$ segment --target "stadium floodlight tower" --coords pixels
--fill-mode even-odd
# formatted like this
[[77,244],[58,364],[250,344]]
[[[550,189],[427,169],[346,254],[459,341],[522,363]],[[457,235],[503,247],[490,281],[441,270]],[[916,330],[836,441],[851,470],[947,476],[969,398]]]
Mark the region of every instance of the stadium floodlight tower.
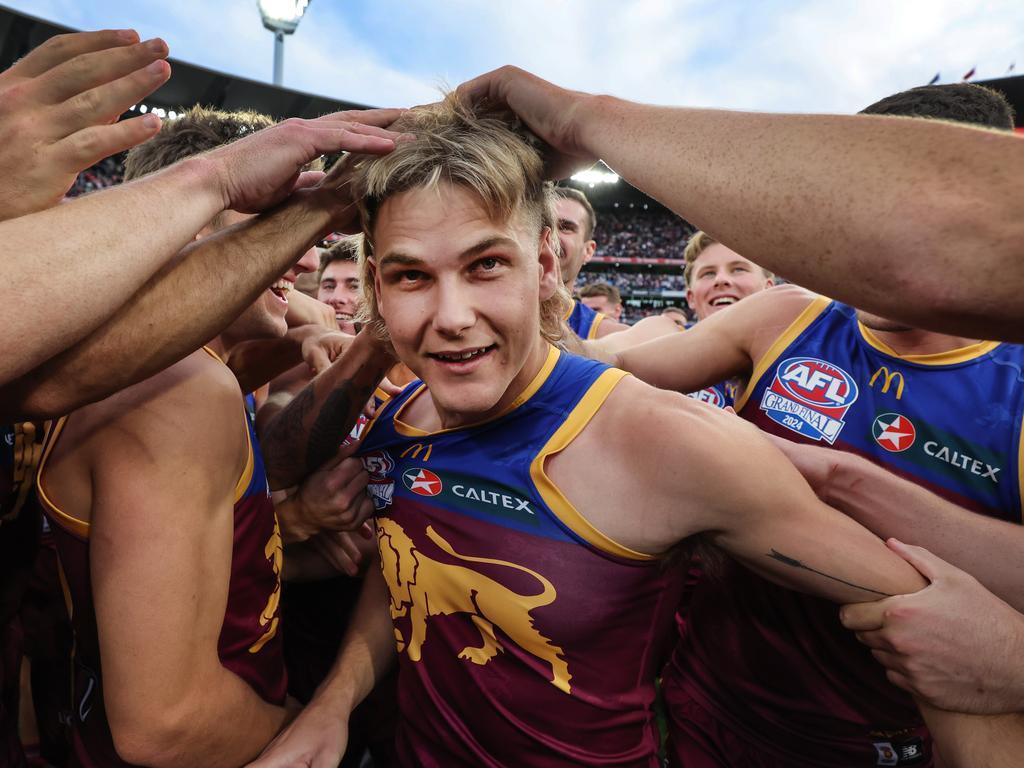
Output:
[[283,61],[284,35],[294,33],[311,0],[258,0],[258,6],[261,14],[264,27],[274,33],[275,41],[274,51],[273,80],[274,85],[281,86],[283,78]]

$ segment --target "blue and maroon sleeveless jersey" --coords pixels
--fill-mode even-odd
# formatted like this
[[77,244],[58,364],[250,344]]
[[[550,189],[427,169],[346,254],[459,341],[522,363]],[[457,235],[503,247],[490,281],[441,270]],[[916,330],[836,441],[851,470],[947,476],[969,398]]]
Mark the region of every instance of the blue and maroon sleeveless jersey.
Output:
[[[282,565],[282,542],[252,422],[246,418],[249,428],[249,461],[235,488],[234,529],[230,583],[224,619],[218,641],[218,652],[222,665],[243,679],[264,701],[283,706],[287,688],[279,622],[280,577]],[[98,632],[91,588],[89,552],[89,523],[69,515],[46,496],[46,460],[60,436],[66,418],[59,421],[50,434],[39,470],[38,485],[40,499],[50,520],[59,555],[63,583],[75,634],[73,697],[73,765],[88,768],[127,767],[116,753],[105,712]]]
[[607,316],[590,308],[578,300],[573,300],[573,307],[565,319],[571,330],[580,338],[585,340],[596,338],[598,326]]
[[[1021,522],[1021,426],[1024,415],[1024,346],[984,342],[937,355],[899,356],[859,323],[852,308],[820,297],[814,300],[755,365],[751,381],[735,403],[739,414],[765,430],[784,437],[857,453],[975,512],[1014,522]],[[731,727],[790,765],[836,766],[925,765],[930,761],[930,742],[910,698],[887,682],[882,668],[839,622],[835,604],[786,590],[738,568],[721,581],[706,581],[690,604],[689,625],[667,674],[669,688],[678,686]]]
[[366,433],[361,454],[370,477],[382,570],[388,587],[399,660],[400,729],[397,746],[404,764],[423,766],[656,766],[659,741],[654,712],[654,680],[668,643],[682,579],[679,565],[626,549],[593,527],[548,478],[544,460],[564,449],[587,424],[625,373],[551,348],[545,366],[504,414],[473,426],[427,433],[402,421],[407,405],[430,394],[416,381],[383,408]]

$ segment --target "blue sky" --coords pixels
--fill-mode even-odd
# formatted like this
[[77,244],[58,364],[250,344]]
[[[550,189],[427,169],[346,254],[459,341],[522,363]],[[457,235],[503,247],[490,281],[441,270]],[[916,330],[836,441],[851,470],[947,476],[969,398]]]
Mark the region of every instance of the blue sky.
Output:
[[[976,79],[1004,76],[1012,60],[1024,74],[1024,2],[1017,0],[682,0],[312,0],[306,16],[286,45],[285,86],[368,104],[406,106],[434,99],[438,90],[505,63],[517,64],[562,85],[656,103],[766,110],[852,112],[889,93],[927,82],[938,70],[944,82],[959,80],[970,67],[977,67]],[[9,7],[76,28],[133,27],[145,37],[160,35],[169,43],[173,57],[255,79],[270,81],[273,36],[262,28],[255,0],[2,0]]]

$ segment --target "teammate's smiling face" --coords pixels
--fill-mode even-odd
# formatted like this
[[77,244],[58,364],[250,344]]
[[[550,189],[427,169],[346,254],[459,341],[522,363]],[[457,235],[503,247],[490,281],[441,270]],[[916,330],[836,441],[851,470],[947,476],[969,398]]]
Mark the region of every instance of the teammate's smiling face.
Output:
[[329,305],[335,310],[337,323],[340,330],[347,333],[355,333],[353,318],[359,307],[360,297],[358,267],[355,261],[339,260],[330,263],[324,268],[318,287],[317,299]]
[[374,231],[376,261],[375,284],[379,311],[386,324],[398,358],[426,383],[444,426],[451,427],[488,418],[508,406],[527,385],[543,363],[548,349],[540,333],[540,302],[556,292],[558,276],[555,256],[548,243],[550,232],[521,212],[506,222],[492,222],[477,196],[467,189],[442,183],[437,189],[413,189],[392,196],[381,206]]
[[687,301],[700,321],[749,295],[772,286],[772,281],[759,266],[719,243],[713,243],[705,248],[695,260],[687,292]]
[[[285,317],[288,309],[288,297],[299,274],[316,271],[318,264],[318,260],[315,248],[311,248],[287,271],[259,295],[253,303],[246,308],[222,334],[226,338],[235,342],[249,339],[274,338],[286,335],[288,328]],[[222,229],[252,218],[253,214],[241,214],[234,211],[225,211],[220,217],[218,229]]]

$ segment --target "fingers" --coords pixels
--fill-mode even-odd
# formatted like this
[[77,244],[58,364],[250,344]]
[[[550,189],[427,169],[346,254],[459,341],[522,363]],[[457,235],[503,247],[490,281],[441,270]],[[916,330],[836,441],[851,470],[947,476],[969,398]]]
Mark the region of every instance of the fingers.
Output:
[[313,126],[311,139],[316,155],[337,153],[342,150],[355,153],[382,155],[392,151],[400,134],[376,127],[350,123],[333,125],[325,123]]
[[379,109],[355,110],[348,110],[330,114],[317,118],[318,121],[331,122],[352,122],[385,128],[393,123],[407,111],[405,109],[391,108],[377,108]]
[[44,102],[54,104],[63,102],[76,95],[105,84],[113,82],[145,68],[159,60],[165,59],[169,52],[167,44],[158,37],[139,44],[82,54],[47,72],[40,80],[40,97]]
[[318,374],[330,366],[331,360],[326,350],[318,344],[311,346],[306,353],[305,361],[313,375]]
[[403,388],[392,383],[388,378],[384,378],[377,387],[390,397],[394,397],[400,394],[403,390]]
[[131,45],[139,42],[139,35],[133,30],[107,30],[73,33],[52,37],[32,51],[11,68],[21,77],[35,77],[79,55],[106,49]]
[[154,91],[170,78],[171,71],[170,66],[166,61],[158,60],[145,67],[113,82],[107,83],[73,96],[59,108],[61,112],[60,124],[64,126],[65,136],[75,131],[95,125],[108,123],[120,115]]
[[921,547],[905,544],[894,538],[889,538],[886,543],[890,548],[913,566],[923,576],[931,583],[942,575],[943,570],[953,568],[949,564],[929,551]]
[[884,623],[884,613],[888,600],[882,600],[874,602],[851,604],[842,607],[840,611],[840,621],[846,629],[858,632],[864,632],[881,629]]
[[503,80],[510,71],[520,71],[513,67],[506,66],[484,74],[462,84],[456,90],[456,97],[468,103],[474,103],[484,100],[503,101],[500,93]]
[[161,123],[157,116],[150,114],[121,121],[111,125],[100,125],[80,130],[58,143],[63,165],[69,171],[78,172],[85,169],[104,158],[131,148],[149,139],[159,132]]

